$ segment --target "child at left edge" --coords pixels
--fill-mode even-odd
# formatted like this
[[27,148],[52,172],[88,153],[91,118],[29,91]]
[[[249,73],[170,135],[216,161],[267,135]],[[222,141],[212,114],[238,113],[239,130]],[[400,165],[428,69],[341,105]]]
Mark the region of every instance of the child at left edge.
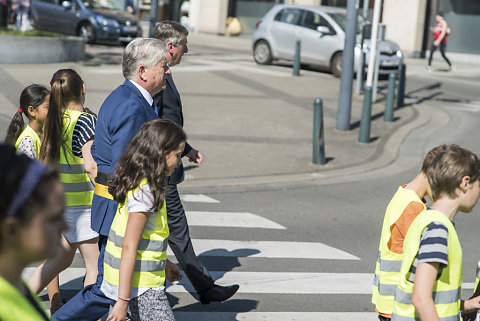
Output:
[[182,280],[179,268],[167,259],[168,237],[169,233],[166,210],[165,199],[167,188],[166,179],[180,163],[186,140],[185,132],[176,124],[168,120],[157,119],[144,124],[129,145],[117,165],[108,191],[119,205],[109,234],[104,256],[104,279],[101,286],[102,292],[112,300],[107,321],[140,320],[151,320],[174,321],[175,319],[165,293],[165,278],[171,282]]

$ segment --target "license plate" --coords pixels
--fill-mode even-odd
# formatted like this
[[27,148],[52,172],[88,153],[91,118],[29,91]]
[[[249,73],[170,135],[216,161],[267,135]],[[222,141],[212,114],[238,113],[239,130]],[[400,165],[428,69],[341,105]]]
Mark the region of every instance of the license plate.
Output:
[[137,31],[137,26],[124,26],[124,32],[132,33],[136,33]]
[[381,63],[382,66],[398,66],[398,61],[394,60],[386,59],[387,60],[382,60]]

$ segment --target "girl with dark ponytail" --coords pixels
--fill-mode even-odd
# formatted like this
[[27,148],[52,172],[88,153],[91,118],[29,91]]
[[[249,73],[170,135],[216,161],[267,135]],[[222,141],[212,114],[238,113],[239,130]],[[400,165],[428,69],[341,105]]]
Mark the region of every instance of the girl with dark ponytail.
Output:
[[62,304],[57,280],[52,281],[59,273],[70,266],[78,247],[85,262],[86,274],[84,285],[95,283],[98,271],[97,264],[99,253],[97,244],[98,234],[91,229],[91,204],[97,167],[91,154],[91,147],[93,142],[96,118],[84,108],[85,96],[85,85],[78,73],[71,69],[60,69],[53,76],[50,82],[51,86],[50,109],[45,123],[44,138],[40,153],[40,159],[48,164],[57,166],[60,173],[60,179],[64,184],[66,200],[66,207],[65,218],[69,228],[63,233],[62,242],[62,249],[55,258],[48,260],[35,270],[29,281],[29,286],[39,294],[48,283],[47,289],[51,303],[51,312],[54,313]]
[[[20,106],[10,122],[5,140],[5,142],[14,145],[17,150],[25,154],[30,158],[35,159],[39,157],[41,143],[43,136],[43,126],[48,114],[50,91],[42,85],[34,84],[25,88],[22,92],[20,98]],[[27,117],[29,121],[25,127],[23,115]]]

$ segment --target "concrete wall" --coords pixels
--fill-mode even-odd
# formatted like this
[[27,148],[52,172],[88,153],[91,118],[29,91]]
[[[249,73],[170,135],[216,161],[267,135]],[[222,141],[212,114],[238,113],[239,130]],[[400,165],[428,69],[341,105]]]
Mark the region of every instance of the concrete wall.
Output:
[[400,47],[406,56],[418,56],[422,48],[423,36],[425,22],[426,0],[384,0],[383,11],[383,22],[387,27],[387,31],[386,38],[398,43]]
[[83,60],[85,56],[85,43],[83,39],[78,37],[64,37],[56,38],[44,37],[0,36],[0,62],[7,64],[49,63]]
[[189,15],[190,20],[189,22],[196,32],[214,34],[224,34],[226,29],[226,21],[228,10],[228,0],[190,0]]

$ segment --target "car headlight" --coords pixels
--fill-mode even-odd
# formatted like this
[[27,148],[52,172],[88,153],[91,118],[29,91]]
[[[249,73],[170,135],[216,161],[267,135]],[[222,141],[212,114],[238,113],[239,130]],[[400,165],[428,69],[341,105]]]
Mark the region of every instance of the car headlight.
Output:
[[107,26],[119,27],[119,23],[116,20],[105,17],[101,15],[97,15],[95,18],[96,20],[100,25]]
[[403,54],[401,50],[397,50],[396,56],[400,58],[404,57],[403,56]]

